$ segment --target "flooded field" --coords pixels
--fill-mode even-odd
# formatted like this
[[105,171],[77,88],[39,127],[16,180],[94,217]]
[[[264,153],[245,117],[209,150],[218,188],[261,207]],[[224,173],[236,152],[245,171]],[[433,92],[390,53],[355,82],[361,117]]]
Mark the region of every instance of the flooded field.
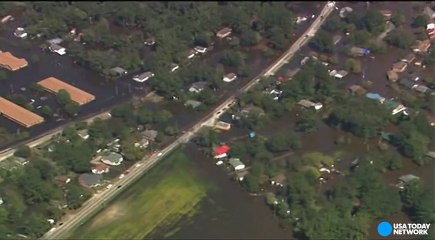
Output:
[[[192,144],[188,144],[185,151],[197,168],[208,180],[212,181],[217,188],[209,194],[200,204],[197,213],[190,218],[181,219],[175,227],[165,228],[161,229],[150,235],[151,238],[159,239],[164,237],[171,239],[206,239],[210,238],[225,239],[286,239],[291,238],[292,234],[290,228],[282,228],[279,223],[278,218],[274,216],[272,211],[265,205],[264,198],[251,196],[246,192],[241,189],[239,185],[228,177],[220,168],[216,167],[212,159],[202,153]],[[166,234],[170,232],[174,232],[169,236]]]

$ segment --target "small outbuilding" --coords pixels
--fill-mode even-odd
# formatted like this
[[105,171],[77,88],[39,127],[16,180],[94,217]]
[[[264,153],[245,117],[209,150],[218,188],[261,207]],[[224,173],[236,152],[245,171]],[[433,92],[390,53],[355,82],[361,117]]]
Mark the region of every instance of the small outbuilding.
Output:
[[244,163],[238,158],[230,158],[229,161],[229,163],[236,171],[243,170],[245,167]]

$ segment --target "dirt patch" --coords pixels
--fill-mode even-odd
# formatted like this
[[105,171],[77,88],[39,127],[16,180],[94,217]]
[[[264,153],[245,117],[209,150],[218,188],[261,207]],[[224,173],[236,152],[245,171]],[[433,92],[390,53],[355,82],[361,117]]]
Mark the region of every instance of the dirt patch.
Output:
[[150,93],[143,98],[142,100],[151,102],[156,103],[160,102],[165,98],[163,97],[158,95],[154,92],[152,92]]

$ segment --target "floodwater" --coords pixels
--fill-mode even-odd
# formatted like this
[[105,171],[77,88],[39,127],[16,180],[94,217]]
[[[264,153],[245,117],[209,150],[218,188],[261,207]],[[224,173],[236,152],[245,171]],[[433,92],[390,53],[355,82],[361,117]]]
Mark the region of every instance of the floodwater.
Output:
[[[47,77],[53,76],[75,86],[96,96],[96,100],[81,107],[81,112],[75,119],[82,118],[108,110],[112,106],[126,101],[135,96],[143,96],[150,91],[148,84],[140,84],[130,80],[131,76],[125,76],[113,82],[107,82],[95,73],[75,64],[69,56],[62,56],[52,53],[43,53],[39,47],[44,41],[36,39],[31,41],[28,47],[23,47],[20,39],[13,37],[13,31],[20,26],[19,13],[16,14],[16,20],[7,24],[0,41],[2,51],[9,51],[18,57],[27,59],[29,66],[15,72],[8,72],[4,85],[0,89],[0,96],[23,95],[29,102],[34,99],[35,113],[42,115],[39,106],[48,105],[52,107],[54,113],[59,113],[58,117],[51,119],[47,119],[45,123],[36,126],[28,130],[31,138],[53,129],[74,119],[62,116],[60,107],[56,102],[55,95],[48,93],[39,94],[30,89],[31,85]],[[232,84],[225,84],[224,89],[216,93],[220,97],[228,96],[246,83],[252,77],[260,73],[275,57],[265,58],[259,50],[250,49],[247,60],[247,65],[251,68],[250,76],[238,80]],[[177,117],[174,121],[180,128],[192,122],[192,111],[179,107],[183,103],[174,103],[169,107]],[[207,64],[216,65],[226,44],[217,43],[213,50],[198,60]],[[317,3],[309,3],[307,8],[302,8],[300,3],[293,4],[299,15],[307,15],[311,11],[316,13],[321,6]],[[15,131],[23,130],[21,126],[5,118],[0,115],[0,127]],[[293,42],[311,22],[307,21],[299,26],[293,37]],[[17,143],[11,143],[1,147],[5,148]],[[37,63],[31,63],[36,55]],[[149,108],[156,108],[152,103]]]
[[[170,239],[278,239],[288,239],[292,237],[292,233],[290,229],[280,227],[279,220],[266,205],[263,197],[257,197],[251,196],[240,187],[238,183],[230,179],[227,174],[214,164],[214,161],[199,151],[197,147],[191,143],[186,146],[185,151],[195,164],[206,179],[211,181],[217,186],[216,190],[210,193],[207,197],[200,205],[197,213],[191,219],[181,219],[175,226],[168,229],[161,229],[151,234],[150,238],[160,239],[164,237]],[[172,235],[165,237],[166,233],[175,229],[180,229]]]

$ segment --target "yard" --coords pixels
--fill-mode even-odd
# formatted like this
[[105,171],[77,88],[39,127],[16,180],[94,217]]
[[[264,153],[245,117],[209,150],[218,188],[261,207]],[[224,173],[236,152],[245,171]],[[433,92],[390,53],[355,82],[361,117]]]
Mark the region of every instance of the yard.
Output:
[[207,194],[210,185],[201,180],[197,174],[192,169],[192,162],[180,150],[171,155],[125,192],[120,195],[111,205],[104,209],[88,222],[83,225],[72,234],[72,239],[143,239],[160,226],[174,223],[183,216],[193,213],[197,205]]

